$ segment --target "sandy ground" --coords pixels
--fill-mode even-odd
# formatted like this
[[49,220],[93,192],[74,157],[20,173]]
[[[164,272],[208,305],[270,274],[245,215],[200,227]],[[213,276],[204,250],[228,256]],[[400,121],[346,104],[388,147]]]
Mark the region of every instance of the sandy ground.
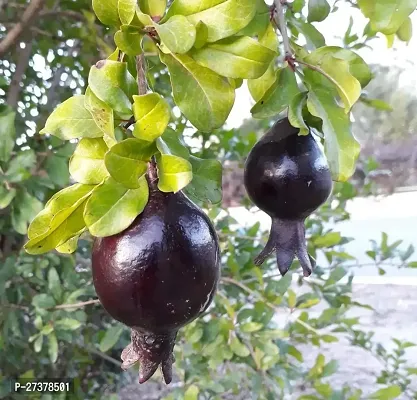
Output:
[[[375,311],[361,309],[354,312],[353,316],[360,316],[362,323],[362,329],[376,332],[374,339],[388,349],[393,349],[392,338],[417,342],[417,286],[389,285],[374,285],[354,284],[353,300],[372,305]],[[318,353],[322,351],[328,360],[335,359],[339,361],[339,371],[331,377],[330,383],[336,388],[340,388],[345,384],[362,389],[366,395],[378,389],[375,383],[376,377],[381,369],[382,365],[366,351],[350,346],[345,339],[341,338],[340,342],[318,349],[307,346],[299,348],[303,351],[306,364],[312,366]],[[165,395],[169,394],[169,389],[156,383],[149,383],[142,386],[135,384],[125,387],[120,393],[120,399],[143,400],[159,400]],[[417,367],[417,347],[407,349],[406,356],[411,366]],[[240,396],[238,400],[253,400],[249,395],[244,397]],[[320,313],[320,306],[315,309],[311,309],[311,313]],[[401,396],[400,400],[412,400],[406,396]],[[299,394],[288,397],[293,400],[298,398]],[[414,388],[417,390],[417,381]]]

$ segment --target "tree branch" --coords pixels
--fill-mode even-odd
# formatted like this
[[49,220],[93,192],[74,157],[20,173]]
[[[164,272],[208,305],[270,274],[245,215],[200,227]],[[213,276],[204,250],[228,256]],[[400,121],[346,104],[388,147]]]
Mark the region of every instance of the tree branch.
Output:
[[77,20],[83,22],[87,21],[84,15],[80,13],[75,11],[68,10],[66,11],[47,11],[40,13],[39,17],[41,18],[48,17],[65,17]]
[[44,5],[45,0],[32,0],[31,2],[23,14],[21,21],[16,24],[8,33],[0,44],[0,57],[4,56],[17,42],[25,29],[29,28],[32,23],[34,19],[39,13]]
[[275,10],[277,16],[276,18],[276,22],[278,26],[282,36],[285,54],[285,59],[287,60],[292,59],[293,55],[290,45],[287,29],[285,19],[284,11],[284,7],[281,1],[282,0],[274,0]]
[[20,84],[22,81],[23,76],[27,68],[30,57],[32,53],[33,42],[28,40],[24,49],[19,52],[18,59],[16,65],[16,69],[11,82],[7,95],[7,103],[11,108],[16,108],[18,101],[21,88]]

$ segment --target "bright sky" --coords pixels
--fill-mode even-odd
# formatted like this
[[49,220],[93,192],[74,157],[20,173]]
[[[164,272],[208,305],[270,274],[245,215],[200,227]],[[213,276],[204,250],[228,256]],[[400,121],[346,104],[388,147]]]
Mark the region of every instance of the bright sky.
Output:
[[[389,65],[394,63],[407,69],[399,78],[402,83],[409,86],[411,84],[417,88],[416,74],[417,56],[417,11],[411,17],[414,27],[414,34],[412,40],[407,44],[396,39],[393,48],[388,49],[386,39],[381,34],[381,37],[372,41],[373,50],[363,49],[359,53],[368,64],[376,64]],[[324,21],[319,23],[315,23],[316,26],[326,39],[326,44],[341,46],[342,42],[341,40],[349,25],[350,16],[353,16],[354,24],[351,33],[356,33],[360,36],[367,23],[367,19],[363,15],[360,10],[355,9],[344,2],[339,2],[339,8],[337,12],[330,14],[328,18]],[[238,128],[245,119],[251,118],[250,110],[254,103],[247,88],[246,83],[236,92],[236,101],[232,112],[227,121],[227,128]]]

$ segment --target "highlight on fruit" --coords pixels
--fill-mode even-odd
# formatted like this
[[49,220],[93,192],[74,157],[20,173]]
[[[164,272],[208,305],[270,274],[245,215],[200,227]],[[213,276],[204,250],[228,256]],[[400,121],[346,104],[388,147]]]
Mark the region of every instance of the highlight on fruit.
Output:
[[307,135],[299,135],[300,130],[292,126],[287,117],[277,121],[273,126],[257,143],[250,152],[245,165],[244,180],[247,193],[256,206],[269,215],[272,221],[269,239],[264,249],[255,260],[255,265],[261,265],[271,253],[275,252],[279,271],[283,276],[287,273],[296,255],[303,270],[304,276],[310,276],[315,263],[313,258],[309,256],[306,245],[304,220],[328,199],[332,189],[332,180],[327,161],[310,131]]

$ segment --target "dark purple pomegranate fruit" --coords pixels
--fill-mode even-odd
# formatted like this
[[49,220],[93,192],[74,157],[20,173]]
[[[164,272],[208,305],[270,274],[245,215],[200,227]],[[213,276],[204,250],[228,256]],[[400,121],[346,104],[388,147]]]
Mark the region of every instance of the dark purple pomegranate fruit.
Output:
[[131,327],[131,344],[122,352],[123,368],[126,369],[139,361],[139,382],[144,383],[152,376],[160,365],[166,384],[172,381],[173,348],[178,330],[202,314],[208,307],[215,293],[220,273],[220,255],[217,235],[208,217],[182,193],[163,193],[152,187],[149,202],[143,212],[127,230],[115,236],[96,239],[93,249],[92,262],[94,284],[99,298],[103,306],[112,317]]
[[270,236],[265,248],[255,260],[255,264],[261,265],[270,254],[275,250],[279,270],[283,276],[289,269],[295,256],[297,256],[302,267],[305,276],[310,276],[314,265],[314,260],[308,254],[305,241],[305,230],[304,221],[308,216],[327,200],[332,190],[332,180],[327,161],[311,134],[299,136],[299,129],[292,127],[287,117],[277,122],[259,141],[251,151],[246,162],[244,179],[247,192],[252,201],[262,210],[271,216],[272,222]]

